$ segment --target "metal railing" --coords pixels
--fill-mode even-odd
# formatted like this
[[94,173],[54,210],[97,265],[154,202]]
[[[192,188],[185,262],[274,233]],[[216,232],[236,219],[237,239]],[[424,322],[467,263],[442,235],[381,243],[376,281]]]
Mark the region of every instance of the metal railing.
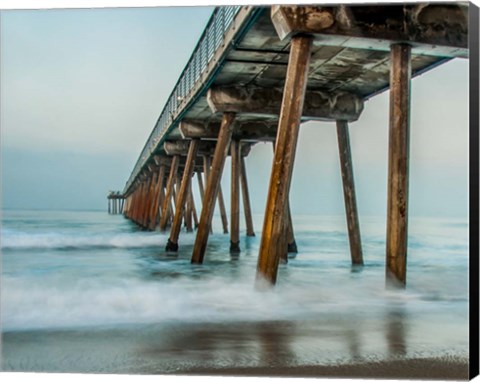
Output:
[[242,7],[240,6],[225,6],[221,7],[216,7],[188,62],[168,99],[166,104],[159,117],[155,126],[142,150],[133,170],[125,186],[124,193],[128,191],[134,180],[157,147],[161,139],[173,122],[173,116],[179,108],[184,107],[182,101],[190,97],[191,94],[218,48],[223,44],[225,38],[225,34],[232,25],[236,16]]

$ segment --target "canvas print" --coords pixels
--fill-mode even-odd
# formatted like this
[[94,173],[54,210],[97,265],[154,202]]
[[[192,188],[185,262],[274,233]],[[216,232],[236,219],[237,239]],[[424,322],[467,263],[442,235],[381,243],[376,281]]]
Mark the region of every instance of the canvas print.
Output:
[[478,7],[468,2],[410,2],[406,3],[253,5],[205,7],[176,7],[1,10],[1,339],[1,370],[5,372],[214,375],[458,380],[474,377],[477,340],[469,329],[472,311],[469,282],[476,273],[469,267],[470,253],[469,195],[479,191],[469,188],[469,64],[479,53],[470,46],[472,29],[478,34]]

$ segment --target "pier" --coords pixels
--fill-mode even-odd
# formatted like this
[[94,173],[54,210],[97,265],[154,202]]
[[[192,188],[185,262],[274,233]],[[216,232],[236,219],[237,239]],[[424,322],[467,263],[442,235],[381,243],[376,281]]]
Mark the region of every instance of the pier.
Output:
[[111,214],[123,214],[124,202],[125,199],[123,195],[120,191],[110,191],[107,196],[108,204],[108,213]]
[[[386,90],[390,93],[390,117],[389,121],[387,219],[385,269],[387,284],[403,288],[407,281],[408,200],[411,84],[412,79],[452,59],[468,59],[468,3],[409,3],[384,5],[278,6],[265,7],[241,6],[216,7],[143,148],[123,191],[108,194],[109,213],[121,213],[144,229],[170,233],[164,250],[175,253],[181,244],[181,234],[196,235],[191,261],[198,264],[204,262],[215,208],[220,211],[225,240],[229,240],[231,254],[241,254],[239,220],[245,218],[247,235],[261,237],[257,269],[257,287],[275,285],[279,263],[287,261],[287,254],[302,248],[296,241],[289,202],[289,194],[297,147],[298,134],[302,123],[311,120],[328,121],[337,132],[346,217],[352,266],[360,267],[364,264],[359,217],[355,192],[354,169],[349,137],[349,124],[361,118],[365,102]],[[254,232],[245,159],[257,142],[272,142],[274,153],[262,232]],[[220,183],[227,156],[231,156],[231,190],[222,190]],[[231,192],[229,216],[223,198],[223,192]],[[192,189],[197,186],[202,200],[194,200]],[[240,211],[240,197],[243,198],[244,211]]]

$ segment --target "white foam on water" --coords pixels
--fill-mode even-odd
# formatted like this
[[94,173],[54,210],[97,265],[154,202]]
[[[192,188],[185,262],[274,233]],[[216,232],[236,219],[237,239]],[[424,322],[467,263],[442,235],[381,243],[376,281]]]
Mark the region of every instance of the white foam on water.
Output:
[[368,313],[374,317],[383,311],[386,305],[408,305],[410,309],[435,309],[432,303],[425,303],[420,294],[409,291],[385,291],[383,280],[372,277],[361,280],[342,275],[315,284],[310,281],[306,284],[288,281],[281,283],[273,290],[262,292],[255,290],[253,272],[237,279],[213,275],[198,279],[183,277],[165,280],[145,281],[132,279],[113,282],[96,278],[92,279],[73,280],[68,284],[59,285],[55,282],[41,286],[33,279],[4,277],[2,288],[2,324],[4,330],[13,330],[123,324],[130,323],[195,322],[211,322],[312,319],[331,314],[341,316],[347,313],[352,316]]
[[68,234],[52,232],[50,233],[36,233],[6,232],[2,231],[1,248],[9,250],[40,249],[75,249],[98,248],[137,248],[163,245],[164,240],[164,236],[158,233],[145,233],[139,232],[111,234]]

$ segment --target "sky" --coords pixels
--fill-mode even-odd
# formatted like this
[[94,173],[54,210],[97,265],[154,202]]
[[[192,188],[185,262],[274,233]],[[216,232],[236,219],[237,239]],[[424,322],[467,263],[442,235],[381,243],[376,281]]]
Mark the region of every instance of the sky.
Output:
[[[6,209],[106,209],[108,190],[122,190],[151,131],[212,12],[211,7],[1,11],[0,114],[2,207]],[[410,216],[454,217],[466,218],[468,214],[468,59],[456,59],[412,80],[412,98],[410,162]],[[290,196],[293,214],[344,214],[335,123],[309,122],[301,125]],[[388,91],[367,101],[359,121],[349,124],[359,215],[384,215],[386,208],[388,133]],[[272,160],[272,145],[258,143],[246,160],[253,209],[257,214],[264,211]],[[228,158],[222,182],[228,208],[229,202],[230,160]]]

